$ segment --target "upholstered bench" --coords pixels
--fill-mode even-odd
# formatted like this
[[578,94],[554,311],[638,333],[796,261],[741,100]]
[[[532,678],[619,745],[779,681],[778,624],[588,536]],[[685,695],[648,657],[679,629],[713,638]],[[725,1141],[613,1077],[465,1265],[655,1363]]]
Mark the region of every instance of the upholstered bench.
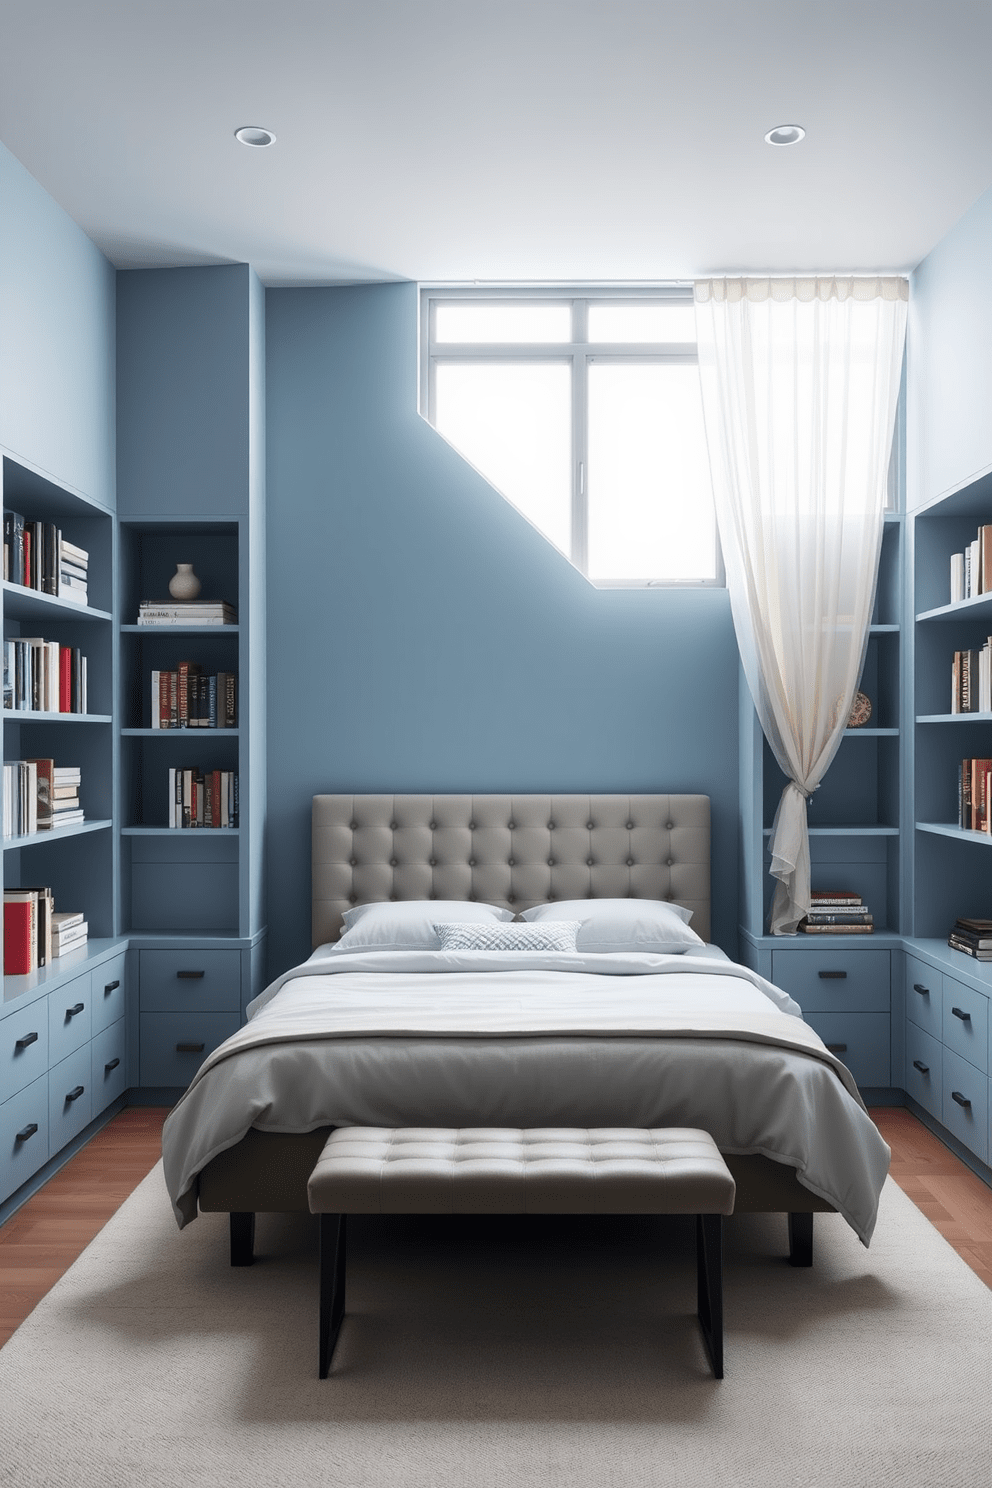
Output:
[[326,1379],[345,1310],[345,1217],[349,1214],[392,1213],[505,1214],[696,1214],[697,1312],[715,1378],[723,1378],[722,1216],[733,1212],[736,1184],[710,1134],[698,1129],[416,1128],[343,1127],[332,1132],[308,1181],[309,1208],[320,1216],[319,1373]]

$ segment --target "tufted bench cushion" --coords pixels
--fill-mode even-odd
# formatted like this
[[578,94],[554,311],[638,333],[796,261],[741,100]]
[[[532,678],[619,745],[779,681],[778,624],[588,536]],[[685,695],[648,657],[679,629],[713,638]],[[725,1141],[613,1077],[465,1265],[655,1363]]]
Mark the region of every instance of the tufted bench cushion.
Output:
[[736,1184],[709,1133],[697,1129],[563,1128],[391,1128],[345,1127],[332,1132],[308,1181],[309,1205],[313,1212],[362,1213],[540,1214],[559,1213],[592,1214],[732,1213]]
[[722,1216],[734,1210],[735,1182],[710,1134],[697,1129],[564,1128],[402,1128],[344,1127],[331,1133],[307,1184],[310,1210],[321,1215],[319,1342],[319,1377],[326,1377],[344,1313],[346,1215],[377,1213],[511,1214],[649,1214],[694,1213],[696,1217],[698,1315],[715,1377],[722,1378]]

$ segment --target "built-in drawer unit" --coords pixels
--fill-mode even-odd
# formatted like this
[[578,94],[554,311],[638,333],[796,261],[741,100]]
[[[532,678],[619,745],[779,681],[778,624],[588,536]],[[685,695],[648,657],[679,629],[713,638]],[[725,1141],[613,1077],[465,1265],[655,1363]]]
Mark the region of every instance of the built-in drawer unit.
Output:
[[944,974],[942,997],[942,1041],[945,1046],[987,1074],[988,1067],[989,1011],[988,997]]
[[888,1087],[890,1083],[890,1022],[888,1013],[856,1012],[849,1011],[832,1013],[816,1012],[805,1015],[805,1021],[815,1030],[826,1045],[849,1069],[860,1087]]
[[944,1047],[942,1066],[942,1124],[984,1162],[988,1161],[988,1077],[951,1049]]
[[49,1061],[48,999],[43,997],[4,1019],[0,1025],[0,1103],[47,1072]]
[[91,1064],[91,1048],[88,1040],[86,1045],[76,1051],[49,1071],[48,1081],[49,1093],[49,1122],[51,1153],[56,1153],[88,1124],[92,1115]]
[[89,1042],[92,1030],[91,989],[91,974],[87,973],[55,988],[50,994],[48,1001],[49,1023],[49,1055],[51,1065],[56,1064]]
[[942,974],[911,955],[906,955],[905,1003],[907,1018],[938,1041],[942,1038]]
[[49,1115],[48,1078],[46,1073],[0,1105],[0,1203],[22,1185],[46,1162],[49,1156]]
[[92,1031],[94,1036],[124,1016],[126,1007],[126,954],[120,954],[96,967],[91,974],[92,982]]
[[140,1072],[142,1087],[186,1087],[208,1054],[239,1028],[241,1019],[238,1012],[142,1012],[140,1018]]
[[913,1023],[907,1023],[906,1031],[905,1090],[939,1122],[942,1118],[942,1046],[939,1040]]
[[94,1117],[98,1115],[125,1090],[126,1078],[126,1024],[123,1018],[96,1034],[91,1043],[91,1071],[92,1113]]
[[836,950],[820,945],[772,952],[772,980],[798,1002],[804,1012],[828,1012],[837,1010],[888,1013],[890,1006],[890,959],[888,950]]
[[[241,1011],[241,952],[235,949],[200,949],[180,950],[142,949],[139,954],[139,995],[142,1014],[181,1011]],[[142,1084],[149,1083],[142,1071]]]

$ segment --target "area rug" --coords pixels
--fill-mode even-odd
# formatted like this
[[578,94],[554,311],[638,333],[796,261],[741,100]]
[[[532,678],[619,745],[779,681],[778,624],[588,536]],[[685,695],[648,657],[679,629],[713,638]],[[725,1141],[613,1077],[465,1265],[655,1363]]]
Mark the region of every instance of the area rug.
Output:
[[309,1216],[259,1216],[256,1266],[232,1271],[227,1262],[227,1216],[205,1215],[181,1233],[174,1226],[159,1168],[153,1171],[0,1352],[0,1483],[18,1488],[70,1484],[77,1488],[171,1488],[177,1485],[326,1485],[330,1488],[710,1488],[863,1488],[882,1484],[987,1488],[992,1479],[992,1294],[890,1181],[871,1250],[865,1250],[838,1216],[817,1216],[814,1269],[789,1268],[783,1216],[738,1216],[728,1222],[726,1252],[726,1378],[712,1379],[695,1322],[692,1222],[675,1219],[452,1219],[396,1217],[351,1221],[348,1309],[330,1379],[316,1378],[316,1228]]

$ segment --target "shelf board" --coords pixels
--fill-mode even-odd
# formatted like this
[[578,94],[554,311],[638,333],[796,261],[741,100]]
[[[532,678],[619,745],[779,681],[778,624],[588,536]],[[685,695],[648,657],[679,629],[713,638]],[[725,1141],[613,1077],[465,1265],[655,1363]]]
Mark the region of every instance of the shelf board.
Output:
[[899,737],[899,728],[881,728],[860,727],[845,729],[843,738],[858,737]]
[[979,845],[992,846],[992,835],[984,832],[961,828],[956,825],[949,823],[917,822],[915,827],[917,831],[949,837]]
[[121,828],[121,835],[131,837],[179,837],[185,839],[192,837],[218,836],[235,837],[239,835],[240,828],[173,828],[138,826]]
[[4,613],[14,619],[45,618],[52,620],[81,619],[89,621],[111,621],[113,617],[110,613],[93,607],[59,599],[27,587],[4,580],[3,586]]
[[14,709],[3,709],[3,718],[5,722],[14,723],[63,722],[108,724],[112,722],[112,716],[63,712],[48,712]]
[[[899,835],[899,828],[894,826],[876,825],[854,825],[850,826],[808,826],[809,837],[895,837]],[[768,826],[763,829],[763,836],[770,837],[773,829]]]
[[11,1002],[31,992],[45,991],[68,977],[76,977],[87,964],[106,960],[111,954],[127,949],[127,939],[122,937],[106,938],[90,937],[83,945],[61,957],[54,957],[50,964],[27,974],[3,976],[3,1003]]
[[876,624],[872,623],[869,632],[872,635],[898,634],[901,628],[899,624],[895,623]]
[[947,622],[961,620],[992,618],[992,591],[965,600],[946,604],[917,614],[916,618],[917,622]]
[[917,724],[940,724],[951,723],[955,724],[979,722],[989,724],[992,720],[992,712],[971,712],[969,713],[949,713],[933,715],[919,715],[916,719]]
[[149,635],[215,635],[220,634],[232,636],[239,635],[239,624],[188,625],[175,624],[150,625],[122,624],[120,630],[122,634]]
[[4,851],[22,848],[45,842],[61,841],[69,837],[108,829],[113,825],[112,820],[89,820],[76,824],[2,839]]
[[178,738],[186,739],[207,736],[214,737],[220,735],[237,739],[239,732],[239,727],[227,728],[183,728],[155,729],[154,728],[121,728],[121,737],[168,739],[174,741]]

